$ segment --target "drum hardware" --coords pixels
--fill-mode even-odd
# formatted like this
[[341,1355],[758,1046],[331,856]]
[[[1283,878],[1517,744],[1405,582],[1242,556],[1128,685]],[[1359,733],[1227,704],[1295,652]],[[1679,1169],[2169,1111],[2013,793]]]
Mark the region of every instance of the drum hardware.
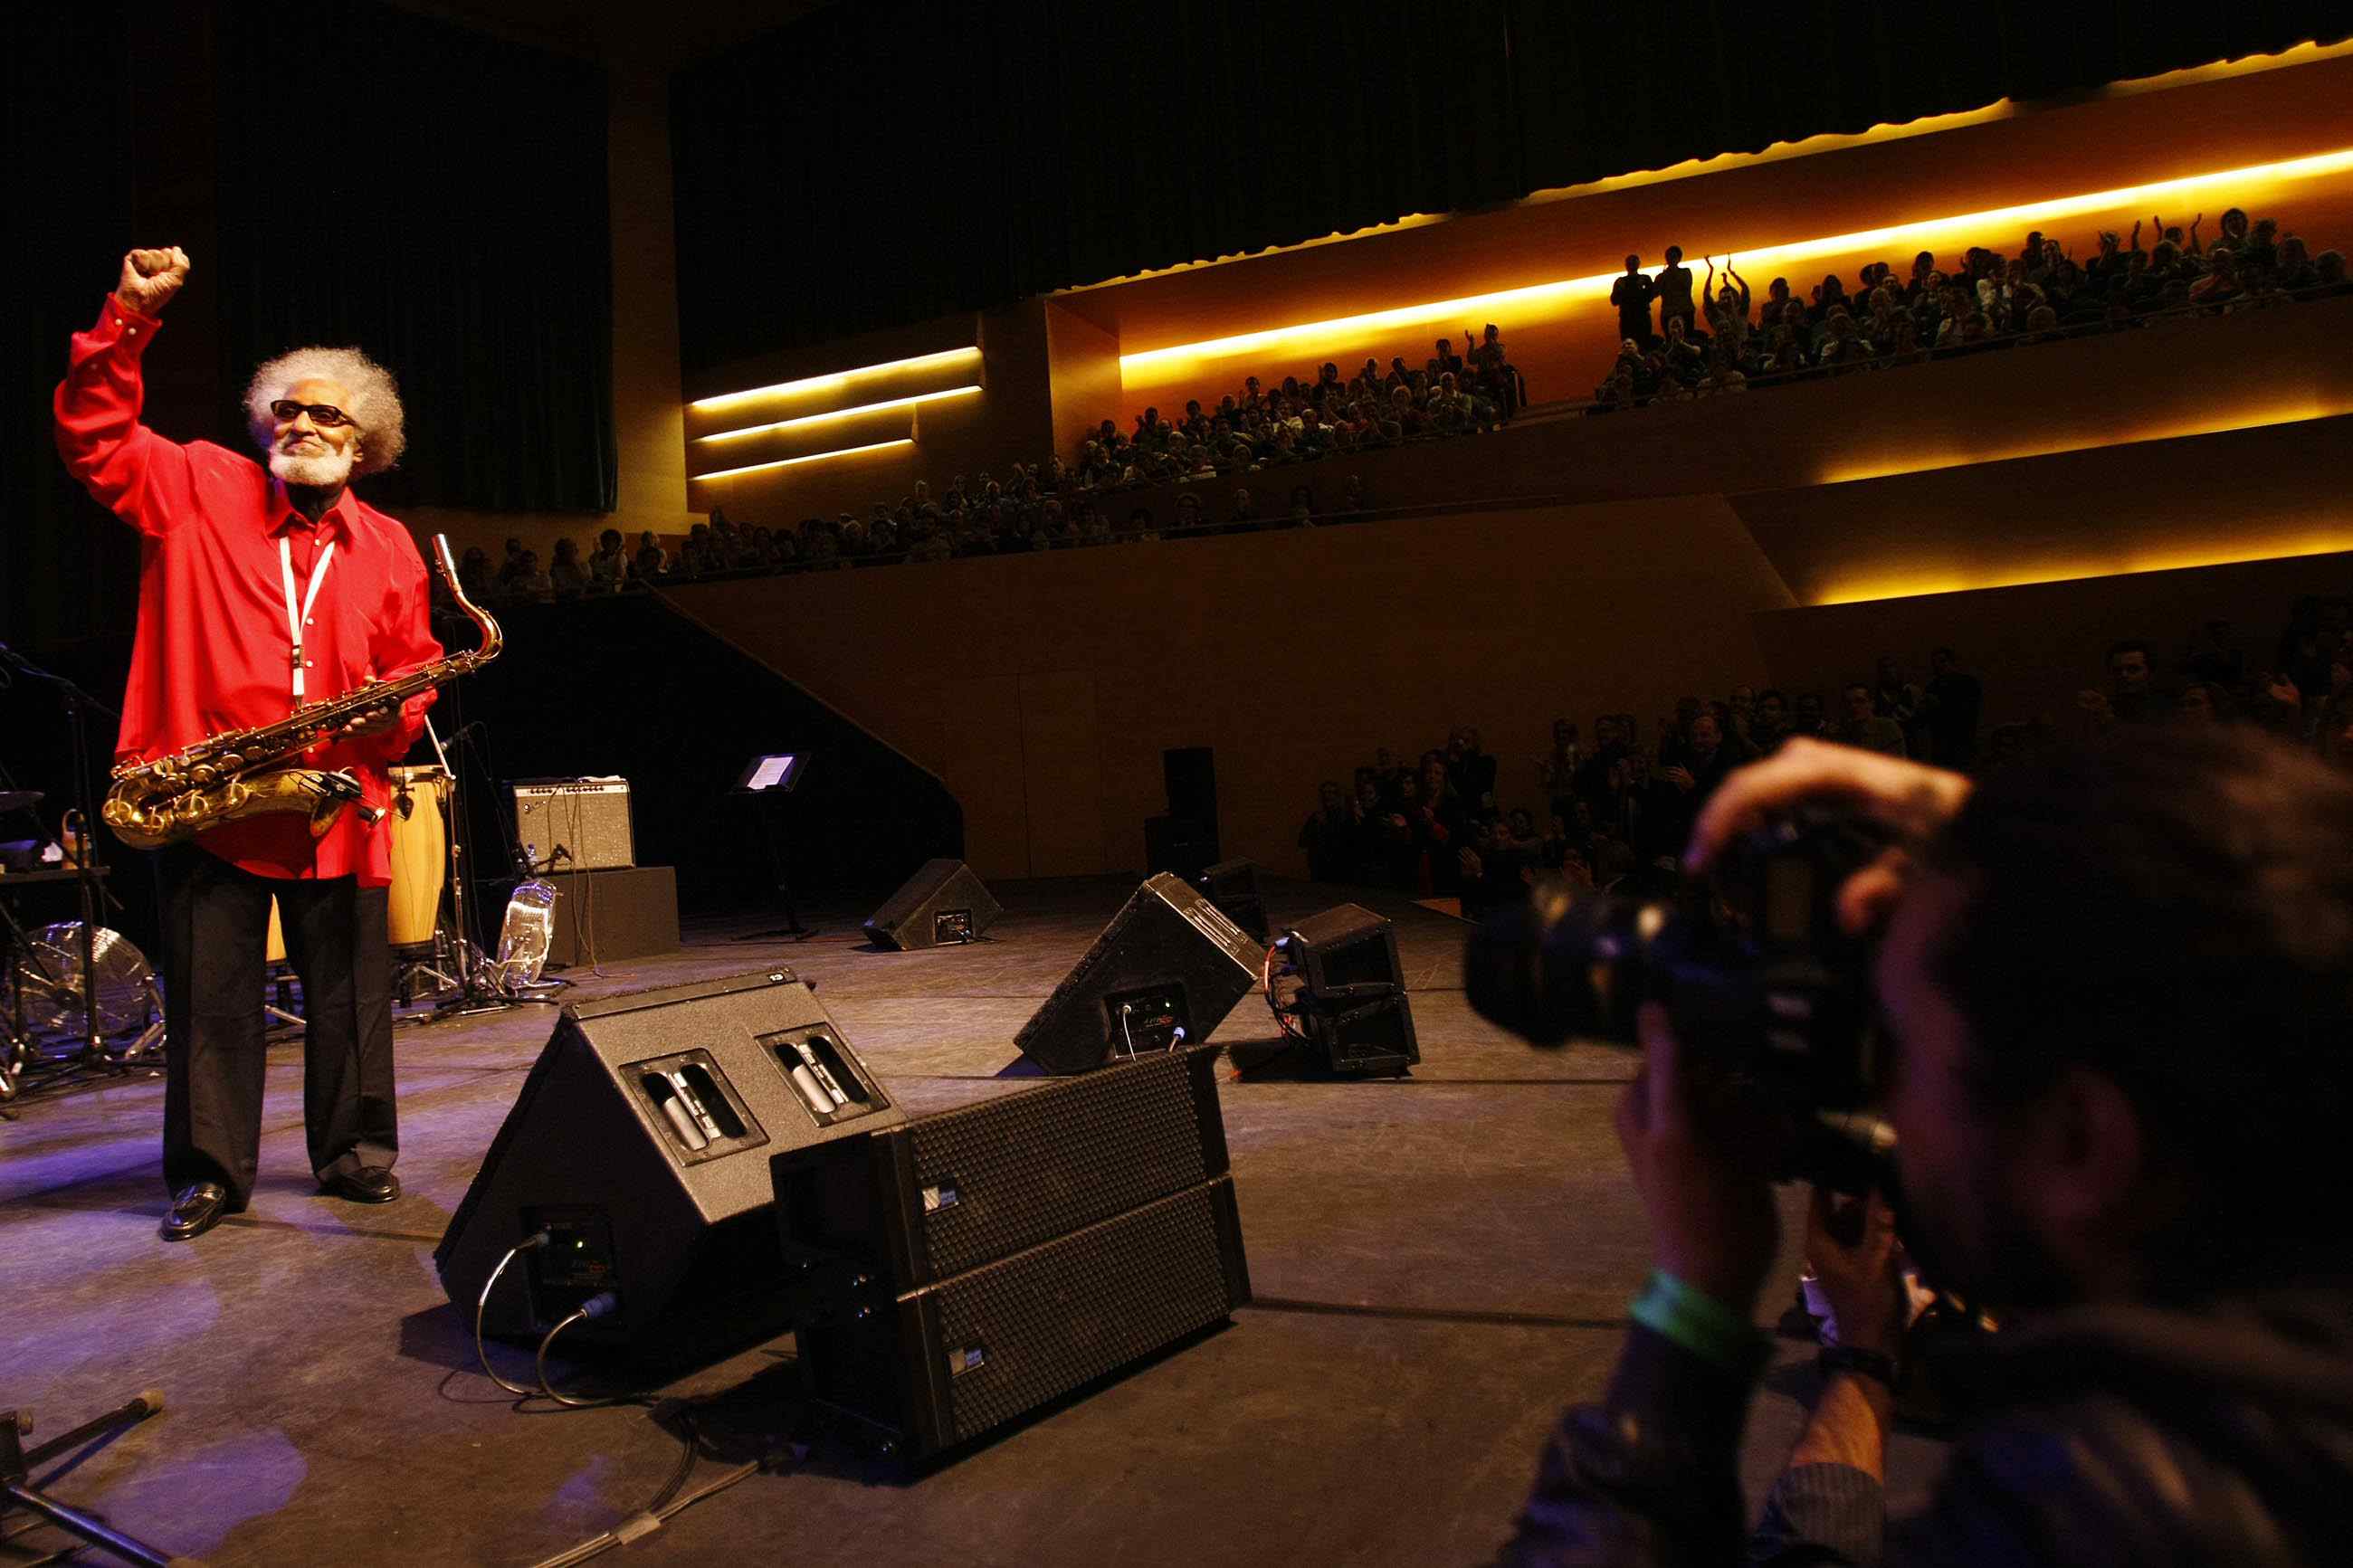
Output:
[[[68,725],[73,816],[83,827],[69,869],[79,894],[79,921],[74,923],[78,962],[71,970],[79,982],[78,1045],[65,1065],[117,1072],[125,1070],[107,1049],[100,1021],[99,934],[112,900],[104,884],[108,869],[100,863],[87,826],[100,819],[90,764],[89,719],[93,712],[120,722],[121,715],[70,679],[39,667],[0,642],[0,684],[16,675],[45,684],[56,695]],[[5,1037],[0,1038],[0,1103],[15,1097],[26,1070],[36,1065],[32,1045],[20,1023],[27,968],[12,957],[8,965],[12,1000]],[[52,984],[61,978],[47,963],[35,962],[30,970],[37,984]],[[11,791],[10,809],[27,809],[40,798],[34,792]],[[16,952],[26,952],[25,932],[11,915],[6,921]],[[10,882],[17,886],[43,872],[11,874]]]

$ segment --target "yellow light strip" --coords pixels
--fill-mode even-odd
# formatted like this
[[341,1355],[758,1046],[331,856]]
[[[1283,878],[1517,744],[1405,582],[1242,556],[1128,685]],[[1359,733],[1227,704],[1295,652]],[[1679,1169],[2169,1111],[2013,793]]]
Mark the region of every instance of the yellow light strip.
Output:
[[858,367],[828,374],[767,385],[697,400],[688,405],[692,409],[705,411],[729,407],[752,400],[802,392],[841,387],[853,378],[892,372],[946,365],[980,358],[981,349],[971,346]]
[[[2237,193],[2224,188],[2315,178],[2353,171],[2353,147],[2300,158],[2026,204],[1797,241],[1738,252],[1761,286],[1764,272],[1792,262],[1896,246],[1909,251],[1934,247],[1934,240],[1975,237],[1995,228],[2031,226],[2084,214],[2175,203],[2192,196]],[[1124,354],[1120,361],[1124,375],[1188,361],[1227,358],[1310,340],[1504,313],[1509,308],[1567,302],[1580,297],[1605,299],[1619,272],[1547,282],[1238,334]],[[1721,267],[1726,258],[1687,257],[1686,264],[1713,260]]]
[[1810,606],[1822,607],[1956,593],[2026,586],[2171,571],[2344,553],[2353,550],[2353,536],[2341,533],[2332,539],[2325,532],[2317,538],[2281,542],[2280,546],[2253,552],[2200,552],[2128,554],[2114,562],[2073,562],[2017,574],[1975,574],[1960,570],[1838,581],[1808,602]]
[[937,400],[965,396],[983,391],[977,384],[923,393],[703,436],[694,438],[699,443],[724,442],[757,435],[795,428]]
[[689,476],[693,480],[705,480],[741,475],[862,453],[914,445],[911,437],[901,438],[832,450]]
[[1820,469],[1814,483],[1829,486],[2037,457],[2052,456],[2113,446],[2226,433],[2323,419],[2353,412],[2344,396],[2309,395],[2158,426],[2137,426],[2098,437],[2086,430],[2048,442],[1980,447],[1958,446],[1911,451],[1894,459],[1830,463]]

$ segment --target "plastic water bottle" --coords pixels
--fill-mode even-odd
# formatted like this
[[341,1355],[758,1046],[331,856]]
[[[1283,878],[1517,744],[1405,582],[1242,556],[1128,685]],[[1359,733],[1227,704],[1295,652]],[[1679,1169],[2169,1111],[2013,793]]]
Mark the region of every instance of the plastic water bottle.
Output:
[[516,885],[502,923],[498,953],[499,973],[508,988],[537,984],[543,974],[551,943],[556,891],[551,883],[535,878]]

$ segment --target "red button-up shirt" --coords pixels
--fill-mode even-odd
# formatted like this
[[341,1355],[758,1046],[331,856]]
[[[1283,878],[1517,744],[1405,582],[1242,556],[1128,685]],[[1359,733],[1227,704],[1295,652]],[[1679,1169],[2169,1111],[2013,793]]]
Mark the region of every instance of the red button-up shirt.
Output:
[[[140,359],[158,323],[110,296],[94,327],[71,339],[69,371],[55,397],[58,445],[68,467],[93,495],[144,536],[137,630],[117,748],[118,762],[148,761],[228,731],[284,719],[292,711],[290,637],[278,542],[290,541],[299,604],[320,549],[335,544],[302,637],[306,701],[320,701],[441,658],[430,630],[427,568],[406,529],[345,491],[314,526],[290,505],[284,488],[252,458],[206,442],[174,443],[139,423],[143,394]],[[389,882],[389,816],[371,825],[347,807],[322,838],[312,839],[305,813],[275,813],[221,825],[198,836],[197,844],[251,872],[278,879],[356,876],[364,887]],[[406,753],[420,731],[431,692],[406,702],[397,725],[379,734],[320,747],[311,765],[351,770],[372,805],[389,805],[387,765]]]

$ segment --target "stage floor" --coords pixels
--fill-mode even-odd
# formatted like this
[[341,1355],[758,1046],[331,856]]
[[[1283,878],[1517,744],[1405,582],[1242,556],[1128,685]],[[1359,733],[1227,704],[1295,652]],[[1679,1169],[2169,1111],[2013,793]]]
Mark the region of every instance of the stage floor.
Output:
[[[1474,1016],[1460,990],[1461,923],[1402,900],[1271,880],[1264,894],[1278,925],[1353,896],[1395,919],[1424,1061],[1406,1080],[1329,1082],[1219,1076],[1255,1301],[1222,1331],[912,1479],[821,1444],[795,1473],[754,1476],[604,1560],[814,1564],[1423,1563],[1481,1562],[1504,1536],[1559,1406],[1599,1392],[1648,1260],[1643,1226],[1609,1123],[1631,1057],[1603,1046],[1535,1050]],[[533,1563],[643,1508],[672,1470],[680,1442],[644,1407],[522,1413],[476,1372],[470,1326],[443,1298],[429,1257],[554,1021],[543,1007],[398,1031],[403,1199],[373,1209],[318,1196],[302,1152],[299,1044],[273,1047],[260,1181],[252,1208],[185,1247],[159,1241],[161,1080],[147,1078],[26,1107],[0,1130],[0,1405],[34,1408],[51,1435],[153,1386],[168,1406],[54,1481],[56,1493],[166,1549],[222,1563]],[[575,973],[575,997],[787,964],[816,984],[839,1027],[913,1113],[1018,1089],[1010,1038],[1132,889],[1132,883],[1096,879],[993,886],[1008,911],[985,944],[904,954],[869,950],[849,910],[828,910],[807,943],[731,940],[768,921],[692,925],[679,953]],[[1750,1428],[1744,1471],[1755,1495],[1778,1470],[1810,1388],[1810,1348],[1785,1341]],[[789,1338],[675,1381],[663,1392],[694,1397],[777,1383]],[[1895,1501],[1919,1497],[1937,1447],[1899,1433],[1891,1459]],[[1230,1047],[1274,1039],[1271,1017],[1248,997],[1211,1038]],[[0,1542],[0,1565],[33,1559],[67,1542],[49,1529]],[[512,1378],[529,1356],[492,1346]]]

